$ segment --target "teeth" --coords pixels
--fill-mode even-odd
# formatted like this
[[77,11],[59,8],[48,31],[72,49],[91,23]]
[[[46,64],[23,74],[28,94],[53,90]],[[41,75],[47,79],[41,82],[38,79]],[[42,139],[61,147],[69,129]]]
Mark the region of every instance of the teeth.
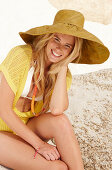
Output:
[[52,49],[53,54],[58,57],[61,55],[56,54]]

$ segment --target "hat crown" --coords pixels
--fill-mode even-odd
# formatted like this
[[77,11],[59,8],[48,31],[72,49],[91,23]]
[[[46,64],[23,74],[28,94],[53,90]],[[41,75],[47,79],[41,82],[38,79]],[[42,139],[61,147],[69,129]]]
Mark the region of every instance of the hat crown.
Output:
[[78,26],[79,27],[83,28],[84,24],[84,17],[81,13],[74,10],[70,10],[64,9],[66,10],[61,10],[57,12],[56,16],[55,16],[53,24],[64,23],[66,23]]

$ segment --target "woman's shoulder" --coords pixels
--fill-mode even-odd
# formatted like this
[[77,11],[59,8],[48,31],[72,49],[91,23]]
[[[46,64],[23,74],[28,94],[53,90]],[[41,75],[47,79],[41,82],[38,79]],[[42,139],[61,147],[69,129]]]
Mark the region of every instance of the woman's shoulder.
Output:
[[20,44],[22,45],[17,45],[12,48],[13,49],[31,49],[31,46],[28,44]]
[[22,54],[24,55],[25,54],[30,54],[31,56],[32,52],[32,47],[30,45],[26,44],[24,45],[18,45],[13,47],[9,52],[10,53],[17,54],[15,55],[19,54],[23,55]]
[[1,67],[5,69],[5,67],[8,71],[12,71],[12,67],[15,70],[19,69],[18,70],[18,71],[26,69],[26,68],[30,62],[31,57],[32,55],[32,51],[31,46],[26,44],[27,45],[19,45],[12,48],[11,49],[8,53],[4,60],[3,61],[0,65],[0,69]]
[[26,44],[27,45],[19,45],[15,46],[12,48],[11,49],[8,53],[2,64],[8,63],[9,66],[11,62],[15,63],[18,63],[18,65],[22,63],[24,64],[25,63],[29,62],[32,56],[32,50],[31,46]]

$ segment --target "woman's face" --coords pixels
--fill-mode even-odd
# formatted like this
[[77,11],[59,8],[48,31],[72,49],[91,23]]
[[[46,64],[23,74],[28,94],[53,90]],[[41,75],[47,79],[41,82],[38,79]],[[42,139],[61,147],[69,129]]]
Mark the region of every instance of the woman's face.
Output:
[[48,42],[46,49],[47,59],[48,60],[47,63],[54,63],[58,62],[64,58],[66,58],[72,51],[74,47],[75,43],[75,37],[71,35],[69,35],[58,33],[54,33],[53,39],[52,37]]

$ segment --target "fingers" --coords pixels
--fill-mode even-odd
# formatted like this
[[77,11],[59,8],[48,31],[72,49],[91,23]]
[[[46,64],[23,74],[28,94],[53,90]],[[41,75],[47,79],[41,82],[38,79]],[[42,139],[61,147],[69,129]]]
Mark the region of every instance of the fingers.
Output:
[[39,153],[44,156],[47,160],[56,160],[60,158],[60,155],[57,149],[55,148],[57,147],[46,143],[43,147],[38,150],[38,154]]
[[58,157],[59,159],[60,157],[60,155],[57,149],[56,150],[56,146],[54,149],[56,154]]
[[48,154],[44,154],[44,157],[48,160],[50,160],[50,156]]
[[54,153],[49,153],[49,156],[51,160],[55,160],[58,159],[57,155]]
[[52,153],[47,154],[49,153],[45,154],[44,153],[44,157],[48,160],[57,160],[58,158],[58,156],[54,153],[56,152]]
[[45,158],[48,160],[58,160],[60,157],[59,153],[57,153],[59,152],[55,150],[53,151],[51,152],[53,153],[44,153]]

